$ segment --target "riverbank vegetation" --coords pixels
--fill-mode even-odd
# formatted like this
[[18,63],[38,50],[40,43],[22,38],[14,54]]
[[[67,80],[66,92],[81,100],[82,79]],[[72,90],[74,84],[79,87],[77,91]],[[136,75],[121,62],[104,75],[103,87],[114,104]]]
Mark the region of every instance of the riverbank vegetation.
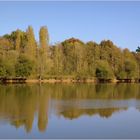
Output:
[[47,27],[43,26],[40,28],[39,35],[39,43],[35,38],[33,29],[30,25],[25,32],[18,29],[9,34],[6,34],[0,37],[0,79],[9,78],[18,78],[37,79],[41,80],[42,79],[68,79],[72,78],[79,79],[134,79],[140,79],[140,48],[138,47],[135,52],[131,52],[129,49],[122,49],[115,45],[112,41],[108,40],[102,40],[99,44],[95,42],[91,41],[87,42],[86,43],[80,40],[75,38],[71,38],[63,41],[54,45],[49,45],[49,36]]

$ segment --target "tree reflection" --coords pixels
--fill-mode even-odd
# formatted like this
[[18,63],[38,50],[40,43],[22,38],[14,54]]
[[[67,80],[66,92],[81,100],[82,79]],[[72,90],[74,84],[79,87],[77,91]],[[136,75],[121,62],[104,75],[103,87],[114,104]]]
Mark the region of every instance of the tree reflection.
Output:
[[102,109],[72,109],[67,111],[61,112],[60,111],[60,115],[64,116],[66,118],[71,119],[69,120],[75,119],[83,115],[93,116],[94,115],[99,115],[100,117],[107,118],[111,117],[113,113],[124,110],[127,110],[127,108],[120,108],[122,109],[118,108],[104,108]]
[[48,123],[48,116],[49,102],[50,94],[48,93],[44,94],[45,92],[44,88],[40,85],[39,86],[39,93],[40,95],[38,101],[39,99],[38,114],[38,127],[40,131],[45,131]]
[[[78,118],[81,116],[86,115],[91,116],[98,115],[101,117],[106,118],[111,117],[113,113],[118,112],[122,110],[126,110],[128,107],[122,108],[113,107],[105,108],[102,107],[96,108],[93,106],[89,108],[80,108],[78,103],[82,103],[83,99],[87,103],[93,99],[96,100],[107,100],[110,104],[109,100],[118,100],[116,101],[123,100],[133,99],[140,100],[140,84],[40,84],[23,85],[18,84],[16,85],[0,85],[0,120],[7,120],[10,124],[15,126],[17,128],[24,126],[25,130],[29,133],[32,129],[33,123],[36,123],[35,118],[37,118],[37,124],[40,132],[46,131],[49,120],[49,110],[53,110],[58,117],[61,116],[70,120]],[[73,104],[65,104],[69,102],[69,101]]]

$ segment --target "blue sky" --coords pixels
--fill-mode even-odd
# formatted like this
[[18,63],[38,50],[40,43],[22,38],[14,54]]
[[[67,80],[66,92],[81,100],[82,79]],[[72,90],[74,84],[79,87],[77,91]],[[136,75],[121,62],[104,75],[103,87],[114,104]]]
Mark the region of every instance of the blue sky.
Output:
[[93,1],[85,2],[81,1],[74,2],[76,1],[51,2],[47,1],[37,2],[30,1],[30,2],[25,1],[23,2],[4,2],[0,1],[0,35],[7,33],[9,33],[14,30],[18,28],[24,30],[29,26],[27,25],[32,25],[37,39],[38,41],[38,33],[40,26],[45,25],[48,27],[50,38],[50,44],[62,41],[71,37],[78,38],[86,42],[92,40],[98,43],[102,40],[107,39],[111,40],[118,46],[122,48],[128,48],[131,50],[135,50],[140,43],[140,2],[98,2]]

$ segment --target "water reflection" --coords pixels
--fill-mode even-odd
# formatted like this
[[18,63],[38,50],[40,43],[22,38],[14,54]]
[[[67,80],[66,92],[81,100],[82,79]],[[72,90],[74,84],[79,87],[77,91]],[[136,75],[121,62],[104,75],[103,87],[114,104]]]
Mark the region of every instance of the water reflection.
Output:
[[0,121],[7,122],[9,123],[17,128],[24,126],[26,131],[31,132],[35,117],[37,117],[38,121],[37,123],[39,131],[42,132],[46,130],[49,122],[49,116],[52,114],[58,117],[63,117],[70,120],[79,118],[81,116],[85,115],[92,116],[97,115],[106,119],[112,116],[113,113],[124,111],[130,107],[134,107],[140,111],[140,84],[95,84],[97,85],[91,84],[46,84],[38,85],[40,84],[22,85],[18,84],[16,85],[0,85]]

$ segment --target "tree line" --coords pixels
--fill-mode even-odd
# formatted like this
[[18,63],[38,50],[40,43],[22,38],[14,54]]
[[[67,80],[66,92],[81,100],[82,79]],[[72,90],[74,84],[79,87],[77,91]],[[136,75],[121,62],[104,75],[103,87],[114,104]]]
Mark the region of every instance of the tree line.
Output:
[[49,37],[48,30],[46,26],[41,26],[39,33],[39,41],[36,40],[32,26],[28,26],[27,30],[25,32],[21,30],[17,29],[17,30],[10,33],[11,34],[6,34],[0,37],[0,77],[19,77],[40,79],[53,78],[53,77],[60,78],[68,78],[72,77],[81,78],[89,78],[94,77],[92,78],[107,79],[140,79],[140,47],[137,48],[135,52],[131,52],[128,48],[122,49],[118,47],[110,40],[104,40],[98,43],[92,41],[86,42],[86,43],[78,39],[74,38],[67,39],[62,42],[51,45],[49,43]]

